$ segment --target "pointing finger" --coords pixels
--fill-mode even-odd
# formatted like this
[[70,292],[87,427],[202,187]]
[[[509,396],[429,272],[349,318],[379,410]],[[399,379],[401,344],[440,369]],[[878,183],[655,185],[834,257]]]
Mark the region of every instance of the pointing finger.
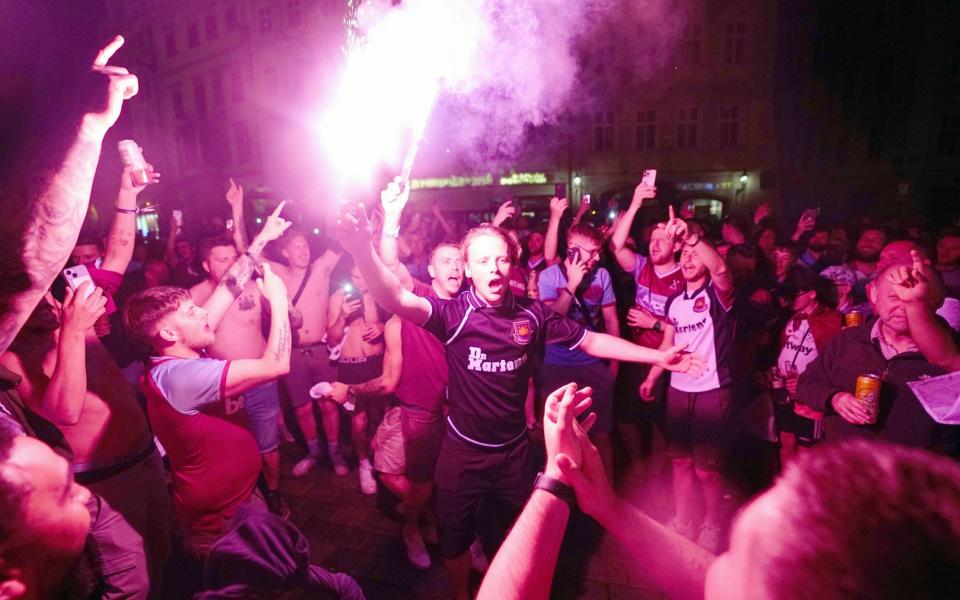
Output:
[[109,44],[100,50],[93,62],[93,66],[105,66],[116,52],[124,43],[124,38],[118,34]]
[[271,215],[273,217],[278,217],[286,203],[286,201],[281,201]]

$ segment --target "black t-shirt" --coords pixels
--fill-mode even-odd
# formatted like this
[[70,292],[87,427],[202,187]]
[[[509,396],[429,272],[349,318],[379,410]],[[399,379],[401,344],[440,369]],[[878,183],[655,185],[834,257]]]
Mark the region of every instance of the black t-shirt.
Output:
[[546,344],[562,344],[571,349],[577,348],[588,333],[581,325],[554,311],[538,301],[508,293],[500,306],[490,306],[470,289],[454,299],[446,300],[429,297],[432,313],[422,326],[440,339],[445,345],[449,376],[449,421],[453,433],[479,446],[496,447],[510,443],[525,433],[524,405],[529,379],[533,372],[533,365],[541,362]]

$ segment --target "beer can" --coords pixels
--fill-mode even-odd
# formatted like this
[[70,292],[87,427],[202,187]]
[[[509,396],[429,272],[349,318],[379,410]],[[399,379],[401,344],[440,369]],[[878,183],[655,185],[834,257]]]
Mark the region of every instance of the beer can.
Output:
[[118,151],[123,165],[133,167],[131,174],[131,179],[134,185],[138,187],[145,185],[150,182],[150,174],[141,150],[136,141],[130,139],[118,141]]
[[862,324],[862,313],[859,311],[850,311],[844,316],[845,326],[848,327],[853,327],[858,326]]
[[879,406],[879,398],[881,386],[881,381],[880,377],[874,374],[863,374],[858,377],[856,383],[855,398],[860,405],[867,414],[869,419],[867,423],[874,424],[877,422]]

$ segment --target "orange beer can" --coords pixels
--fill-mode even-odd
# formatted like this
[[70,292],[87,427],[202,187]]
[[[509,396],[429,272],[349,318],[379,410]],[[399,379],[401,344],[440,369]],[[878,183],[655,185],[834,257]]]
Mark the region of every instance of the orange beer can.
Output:
[[845,326],[848,327],[853,327],[858,326],[862,324],[862,313],[859,311],[851,311],[844,316]]
[[874,424],[877,422],[879,406],[879,398],[881,385],[881,381],[880,377],[874,374],[863,374],[858,377],[856,383],[855,397],[857,401],[868,415],[869,419],[868,424]]

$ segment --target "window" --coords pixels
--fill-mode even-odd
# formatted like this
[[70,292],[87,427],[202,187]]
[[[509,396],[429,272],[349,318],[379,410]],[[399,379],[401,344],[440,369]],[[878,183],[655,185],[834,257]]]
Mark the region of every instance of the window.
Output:
[[694,149],[698,147],[699,127],[699,119],[700,117],[699,108],[695,107],[689,108],[682,108],[678,110],[677,131],[677,136],[676,147],[682,149]]
[[656,147],[656,111],[652,110],[642,110],[637,112],[635,136],[635,149],[639,151],[654,150]]
[[200,154],[196,129],[193,125],[187,125],[178,128],[176,136],[181,165],[184,167],[191,167],[199,165],[200,161]]
[[165,34],[165,53],[167,57],[171,57],[176,55],[177,53],[176,39],[175,32],[171,31]]
[[206,115],[208,107],[204,82],[202,78],[195,78],[193,81],[193,90],[198,114],[202,116]]
[[606,112],[596,112],[594,122],[594,130],[595,138],[594,149],[599,152],[608,151],[612,151],[615,149],[614,136],[614,114],[611,110]]
[[957,143],[960,141],[960,116],[951,116],[942,118],[940,131],[938,139],[938,155],[945,156],[956,156],[960,151],[960,144]]
[[726,64],[743,64],[746,35],[746,26],[744,22],[727,23],[724,45],[724,59]]
[[719,110],[719,147],[724,148],[730,148],[737,147],[740,142],[740,110],[739,106],[721,106]]
[[241,121],[234,123],[234,136],[237,150],[236,155],[238,163],[243,164],[249,162],[253,157],[253,153],[252,142],[247,124],[246,122]]
[[302,21],[302,17],[301,4],[300,0],[287,0],[287,25],[292,28],[299,27]]
[[683,38],[681,46],[681,56],[682,64],[687,65],[699,65],[701,61],[701,29],[700,25],[688,25],[684,27]]
[[225,105],[225,96],[223,78],[223,74],[220,71],[212,76],[212,93],[214,106],[221,107]]
[[199,46],[200,40],[198,26],[196,23],[191,23],[187,29],[187,35],[188,47],[193,48]]
[[244,89],[243,85],[242,72],[240,69],[236,69],[230,79],[232,101],[240,101],[244,100]]
[[265,34],[271,32],[273,28],[272,15],[272,9],[269,7],[263,7],[258,10],[259,24],[260,32]]
[[216,39],[219,35],[217,20],[215,15],[207,15],[204,21],[205,33],[207,40],[211,40]]
[[174,113],[177,118],[182,119],[186,117],[186,114],[184,98],[182,91],[179,86],[173,88],[171,95]]
[[869,130],[868,137],[867,160],[871,162],[878,160],[881,155],[883,150],[885,129],[883,124],[879,124],[874,126]]
[[238,21],[236,5],[232,4],[225,9],[224,18],[226,25],[226,29],[229,31],[234,31],[238,29]]

